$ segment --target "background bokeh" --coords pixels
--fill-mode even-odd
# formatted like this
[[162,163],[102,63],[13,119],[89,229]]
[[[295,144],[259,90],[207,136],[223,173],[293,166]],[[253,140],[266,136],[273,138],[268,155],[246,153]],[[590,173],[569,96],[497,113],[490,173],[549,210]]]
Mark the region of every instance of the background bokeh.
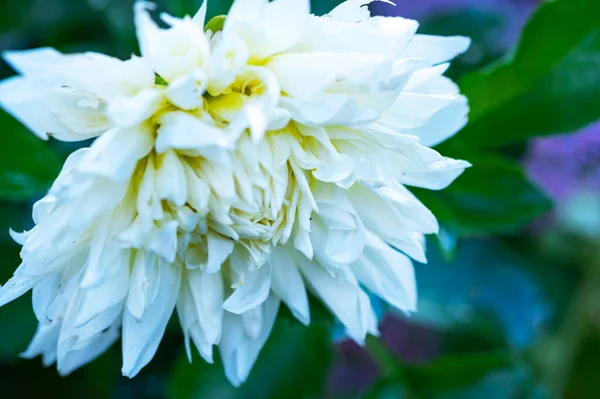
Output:
[[[226,382],[220,365],[206,365],[197,355],[190,366],[184,356],[179,328],[175,319],[152,363],[133,381],[120,376],[120,349],[118,345],[90,365],[64,378],[37,360],[18,359],[36,329],[29,296],[0,308],[0,398],[115,398],[230,399],[245,398],[502,399],[598,398],[600,355],[600,124],[593,123],[600,119],[600,8],[591,0],[560,0],[542,6],[538,0],[399,0],[396,8],[380,2],[369,6],[373,15],[396,15],[419,19],[423,33],[447,35],[460,34],[474,38],[472,48],[455,62],[448,73],[471,99],[471,124],[439,149],[446,155],[469,160],[475,165],[448,190],[440,193],[414,191],[440,218],[442,233],[428,241],[428,265],[416,265],[420,301],[418,313],[408,316],[393,312],[373,298],[381,317],[381,338],[370,337],[364,349],[346,340],[341,330],[319,307],[313,307],[314,326],[302,328],[283,312],[247,384],[235,390]],[[132,20],[132,0],[23,0],[2,2],[0,17],[0,50],[53,46],[64,52],[97,51],[124,58],[137,51]],[[76,148],[71,144],[40,141],[0,110],[0,281],[5,282],[19,263],[18,248],[7,235],[9,226],[18,231],[31,226],[30,206],[49,187],[66,155]],[[202,0],[161,0],[158,7],[178,16],[195,12]],[[333,8],[339,0],[315,0],[312,12],[322,15]],[[231,1],[211,0],[208,14],[226,14]],[[0,79],[14,74],[6,64],[0,62]]]

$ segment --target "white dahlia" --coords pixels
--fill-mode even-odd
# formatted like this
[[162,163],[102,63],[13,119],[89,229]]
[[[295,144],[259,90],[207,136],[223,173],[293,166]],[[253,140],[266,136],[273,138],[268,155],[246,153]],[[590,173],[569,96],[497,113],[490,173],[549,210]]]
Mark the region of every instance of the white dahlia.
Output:
[[91,146],[72,153],[48,194],[33,206],[34,229],[12,236],[22,247],[22,264],[0,291],[0,306],[33,289],[33,308],[40,326],[24,357],[43,356],[45,365],[56,362],[60,373],[67,374],[98,356],[122,335],[123,375],[134,377],[153,357],[173,311],[177,310],[189,356],[191,340],[206,361],[213,362],[213,345],[218,345],[228,378],[236,386],[244,381],[267,339],[282,301],[302,324],[311,323],[307,291],[323,302],[359,344],[368,333],[377,335],[377,323],[366,289],[403,312],[415,311],[416,291],[411,258],[425,262],[424,235],[438,232],[436,219],[405,186],[442,190],[468,166],[467,162],[445,158],[429,147],[452,135],[465,124],[468,108],[456,85],[443,76],[450,60],[469,46],[467,38],[417,35],[417,22],[400,18],[370,17],[363,0],[346,2],[324,17],[309,15],[309,0],[236,0],[220,31],[204,31],[206,3],[193,19],[160,15],[169,28],[159,28],[148,14],[154,5],[139,1],[135,6],[135,22],[142,55],[125,61],[94,53],[64,55],[50,48],[5,53],[5,58],[21,75],[1,82],[0,104],[42,138],[72,141],[96,138]]

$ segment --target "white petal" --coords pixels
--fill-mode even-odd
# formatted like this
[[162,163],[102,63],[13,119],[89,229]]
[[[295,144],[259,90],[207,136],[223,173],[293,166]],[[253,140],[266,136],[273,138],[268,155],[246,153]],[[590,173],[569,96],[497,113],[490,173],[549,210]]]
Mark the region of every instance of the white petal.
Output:
[[124,262],[129,262],[125,258],[129,259],[129,252],[123,249],[114,241],[109,238],[112,218],[110,215],[105,217],[96,225],[90,245],[90,251],[87,265],[81,283],[81,287],[85,289],[96,287],[111,279],[119,269],[120,265]]
[[[199,342],[194,341],[195,344],[202,357],[206,359],[208,357],[207,362],[212,363],[212,347],[204,338],[202,332],[199,328],[197,314],[189,286],[187,284],[183,283],[180,290],[176,305],[176,309],[184,337],[184,345],[187,357],[189,362],[192,363],[192,354],[190,342],[190,338],[195,331]],[[185,274],[183,278],[185,282]]]
[[[69,198],[72,202],[68,209],[70,213],[68,216],[69,227],[76,231],[80,231],[102,215],[111,210],[122,201],[126,194],[129,186],[129,181],[117,182],[100,177],[96,177],[87,175],[85,178],[80,178],[66,188],[67,192],[63,194],[62,198]],[[121,219],[117,219],[116,223],[126,223],[130,220],[124,214]],[[78,194],[78,184],[83,189]],[[60,199],[61,195],[57,194]]]
[[323,302],[344,325],[350,337],[357,342],[363,344],[368,332],[373,331],[373,320],[376,319],[368,297],[350,273],[340,270],[339,275],[333,276],[320,264],[312,262],[301,256],[295,256],[294,260],[309,285]]
[[32,288],[32,306],[37,319],[42,324],[50,325],[53,321],[53,317],[48,314],[48,310],[52,304],[60,295],[61,284],[63,283],[61,273],[55,272],[45,277],[37,284]]
[[300,227],[296,226],[293,235],[293,246],[308,259],[312,259],[314,255],[314,252],[310,237],[310,232]]
[[161,29],[153,21],[148,11],[154,9],[154,4],[140,1],[134,5],[136,30],[142,55],[151,63],[155,72],[168,81],[188,73],[207,61],[209,49],[208,42],[202,27],[189,18],[179,19],[163,13],[160,18],[172,28],[166,29]]
[[444,189],[456,179],[465,169],[471,166],[468,162],[449,158],[443,158],[439,161],[409,170],[395,165],[393,156],[390,156],[390,165],[397,166],[394,169],[397,180],[401,183],[412,186],[426,188],[430,190],[440,190]]
[[164,102],[164,95],[162,91],[157,89],[145,89],[131,97],[121,97],[114,100],[109,104],[107,111],[107,116],[115,125],[126,128],[135,126],[140,124],[149,118],[163,106]]
[[188,204],[193,207],[195,211],[200,214],[204,214],[208,211],[210,192],[210,188],[203,180],[198,177],[190,166],[186,164],[184,165],[186,180],[188,187]]
[[173,265],[159,261],[160,284],[157,297],[147,309],[142,318],[138,320],[126,309],[124,313],[123,322],[123,366],[122,371],[123,375],[132,378],[152,359],[162,338],[168,322],[174,310],[180,287],[181,275],[181,266]]
[[80,164],[79,169],[88,173],[92,173],[113,180],[121,182],[129,179],[133,173],[138,161],[149,153],[153,145],[153,138],[150,130],[141,128],[127,129],[123,129],[115,128],[110,130],[99,137],[92,145]]
[[258,270],[250,271],[245,273],[245,279],[242,285],[233,292],[226,300],[223,305],[224,309],[235,314],[240,314],[261,304],[266,300],[269,295],[271,280],[271,267],[268,263],[261,266]]
[[363,186],[355,185],[350,190],[348,196],[360,218],[367,228],[376,232],[382,236],[388,235],[393,236],[393,232],[405,227],[410,231],[428,234],[437,233],[439,227],[433,214],[407,190],[401,186],[373,188],[367,188]]
[[292,313],[299,321],[305,325],[310,324],[310,312],[307,293],[303,280],[292,258],[286,250],[281,248],[275,248],[272,253],[269,260],[272,270],[271,290],[287,305]]
[[[416,57],[406,56],[402,53],[406,48],[417,30],[419,24],[415,21],[398,17],[393,18],[377,16],[353,23],[337,20],[333,18],[324,18],[312,17],[301,47],[311,52],[322,53],[351,53],[369,55],[378,55],[382,57],[381,70],[384,74],[374,77],[373,81],[364,83],[383,83],[390,78],[390,69],[398,59],[407,59]],[[325,36],[327,40],[319,39]]]
[[377,295],[393,306],[400,310],[409,312],[416,311],[417,294],[415,277],[413,265],[409,258],[391,248],[382,240],[370,232],[367,236],[368,242],[364,257],[352,265],[352,269],[360,282]]
[[30,276],[24,273],[24,265],[21,265],[12,278],[7,281],[4,285],[0,286],[0,306],[3,306],[8,303],[19,297],[31,289],[41,279],[37,276]]
[[[113,126],[111,122],[107,117],[103,108],[99,104],[100,100],[91,96],[75,92],[66,91],[50,94],[44,97],[48,108],[52,111],[63,125],[72,131],[81,139],[88,137],[94,137],[107,130]],[[85,104],[88,102],[92,103],[89,105]]]
[[86,348],[102,337],[103,333],[112,326],[120,326],[122,311],[122,304],[120,303],[105,309],[86,323],[80,326],[75,325],[76,312],[81,303],[83,296],[81,292],[77,292],[74,297],[72,297],[63,320],[57,350],[57,365],[60,371],[68,358],[70,353]]
[[313,218],[311,225],[311,241],[318,258],[328,258],[327,262],[346,264],[353,262],[360,257],[365,244],[365,230],[363,224],[343,190],[335,186],[323,184],[313,185],[319,209],[318,217]]
[[194,70],[189,74],[185,76],[177,78],[170,82],[167,88],[167,96],[170,102],[181,109],[190,110],[203,107],[203,95],[207,89],[208,79],[205,72],[199,68]]
[[335,80],[364,81],[370,79],[381,70],[381,65],[384,60],[381,56],[356,53],[291,53],[274,56],[265,66],[277,76],[283,92],[294,97],[306,97],[326,90]]
[[47,47],[29,50],[19,51],[6,51],[2,53],[3,57],[10,66],[16,71],[24,75],[30,75],[44,73],[50,65],[63,63],[65,57],[55,49]]
[[256,338],[251,338],[246,332],[242,324],[241,317],[237,315],[226,313],[224,320],[223,331],[223,336],[219,346],[227,378],[236,387],[240,385],[248,378],[250,371],[256,360],[260,351],[267,340],[273,327],[279,307],[280,301],[271,295],[263,304],[262,317],[263,321],[260,333]]
[[48,90],[40,87],[39,83],[31,78],[27,80],[20,77],[14,77],[0,81],[0,104],[6,111],[10,113],[22,123],[37,136],[46,141],[50,135],[60,140],[69,141],[75,141],[84,140],[96,136],[96,133],[86,134],[79,134],[73,131],[66,126],[51,109],[48,105],[49,97]]
[[177,221],[173,220],[166,223],[159,229],[155,229],[148,245],[148,249],[163,257],[166,261],[171,263],[175,261],[177,249],[177,241],[178,239],[177,234],[179,225]]
[[196,307],[199,324],[204,333],[207,341],[212,345],[216,344],[220,341],[223,316],[224,287],[223,286],[222,273],[208,274],[198,270],[188,270],[189,285]]
[[136,205],[139,216],[142,220],[142,222],[145,226],[150,220],[159,220],[163,218],[164,214],[161,202],[157,192],[156,181],[156,158],[154,154],[150,153],[147,160],[143,176],[138,188],[138,194],[136,202]]
[[412,133],[418,136],[421,140],[422,144],[431,147],[436,145],[444,141],[462,129],[467,123],[467,117],[469,110],[466,98],[460,96],[453,102],[437,112],[423,125],[414,130]]
[[237,0],[233,4],[227,17],[223,31],[226,34],[235,33],[244,40],[254,55],[259,59],[264,59],[274,54],[282,52],[292,47],[301,40],[304,25],[309,14],[309,0],[278,0],[271,2],[260,0]]
[[59,323],[49,325],[39,324],[38,325],[35,335],[25,352],[20,354],[21,358],[31,359],[39,355],[43,355],[43,364],[47,367],[56,361],[56,352],[61,324]]
[[157,257],[154,255],[142,250],[136,252],[132,268],[127,300],[127,310],[136,320],[141,320],[146,310],[147,305],[151,305],[157,295],[160,282],[159,266]]
[[302,39],[302,35],[306,20],[310,13],[310,0],[276,0],[269,3],[266,8],[265,13],[262,17],[264,22],[265,36],[269,38],[268,47],[262,55],[263,57],[282,52],[292,47]]
[[153,10],[157,7],[153,3],[144,1],[137,1],[134,6],[134,18],[137,38],[139,43],[142,56],[147,56],[152,55],[154,46],[159,42],[158,36],[160,31],[159,27],[155,23],[150,16],[149,11]]
[[157,161],[157,174],[156,179],[157,191],[160,198],[171,202],[178,207],[185,205],[188,197],[188,191],[186,175],[182,164],[183,160],[172,150],[159,155]]
[[260,337],[261,332],[263,324],[263,306],[259,306],[248,310],[240,315],[242,325],[245,331],[246,335],[252,339],[256,339]]
[[129,256],[124,256],[121,260],[117,273],[108,281],[96,288],[90,289],[84,293],[84,298],[81,303],[81,307],[77,311],[74,323],[75,327],[80,327],[88,323],[92,319],[109,308],[120,303],[126,298],[129,285],[129,267],[130,265]]
[[202,5],[194,16],[193,19],[194,23],[196,23],[200,28],[204,29],[205,26],[208,21],[206,21],[207,10],[208,6],[208,0],[203,0]]
[[234,247],[234,242],[233,240],[211,232],[208,232],[207,237],[208,261],[205,270],[206,273],[210,274],[220,272],[221,266],[233,251]]
[[79,368],[94,360],[105,352],[116,342],[119,337],[119,325],[117,323],[99,334],[83,348],[72,350],[67,353],[61,358],[59,358],[57,367],[59,372],[62,376],[68,375]]
[[221,148],[231,148],[232,144],[229,138],[225,135],[223,130],[200,120],[189,114],[180,111],[176,111],[165,114],[160,118],[161,126],[158,130],[158,135],[156,143],[156,149],[158,153],[163,153],[169,149],[190,150],[201,150],[206,147],[208,151],[214,150],[214,147]]
[[427,123],[436,114],[446,108],[458,103],[465,103],[464,98],[456,94],[433,94],[411,93],[402,93],[396,100],[383,114],[379,122],[395,130],[405,129],[410,133],[410,129],[418,129]]
[[450,37],[427,35],[421,35],[419,34],[414,36],[412,40],[402,55],[406,57],[424,58],[430,61],[432,65],[440,64],[448,61],[463,53],[469,48],[471,41],[468,37],[458,36],[448,36]]

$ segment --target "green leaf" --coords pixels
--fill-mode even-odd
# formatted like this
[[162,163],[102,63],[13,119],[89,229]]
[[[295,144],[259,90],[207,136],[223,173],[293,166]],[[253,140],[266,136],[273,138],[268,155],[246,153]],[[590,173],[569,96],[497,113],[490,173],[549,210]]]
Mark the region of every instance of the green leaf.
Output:
[[15,201],[27,199],[33,196],[43,194],[50,186],[60,170],[61,163],[59,158],[49,147],[46,143],[37,138],[16,120],[3,111],[0,111],[0,126],[2,126],[3,143],[0,147],[0,200],[6,200]]
[[168,82],[158,74],[156,72],[155,75],[155,85],[166,87],[168,86]]
[[183,353],[172,371],[170,380],[168,398],[173,399],[192,399],[209,398],[232,399],[311,398],[322,392],[330,363],[333,357],[330,327],[323,323],[315,323],[308,327],[302,326],[280,318],[276,324],[251,373],[248,381],[239,388],[234,388],[225,378],[221,362],[217,361],[211,366],[195,355],[191,365]]
[[[35,331],[36,321],[34,314],[31,308],[31,299],[30,295],[26,295],[0,308],[0,326],[2,326],[2,332],[0,342],[0,361],[12,361],[18,359],[18,354],[25,350]],[[19,248],[17,245],[0,243],[0,279],[0,284],[4,284],[12,275],[14,271],[20,263],[19,252]]]
[[540,215],[550,209],[551,203],[541,192],[528,181],[521,168],[516,162],[493,154],[464,155],[474,166],[468,169],[448,188],[442,191],[436,192],[419,189],[412,189],[418,198],[433,212],[444,227],[463,235],[471,235],[515,232]]
[[221,31],[225,25],[226,17],[225,15],[219,15],[214,17],[209,21],[208,22],[205,27],[205,31],[209,31],[209,30],[214,33]]
[[[31,229],[33,227],[33,223],[31,215],[31,205],[26,202],[22,202],[16,203],[12,202],[0,201],[0,244],[8,243],[14,245],[14,241],[9,234],[9,229],[11,229],[18,232]],[[0,270],[0,276],[2,276],[2,272]]]
[[450,141],[479,146],[495,146],[521,141],[531,137],[572,131],[582,127],[600,118],[600,27],[600,2],[596,0],[557,0],[544,3],[535,14],[523,32],[521,41],[513,56],[499,66],[467,75],[461,82],[461,89],[469,99],[471,109],[469,125]]
[[[516,398],[529,399],[550,399],[555,397],[540,383],[539,378],[529,367],[525,366],[510,369],[493,370],[472,386],[449,392],[439,395],[439,399],[512,399]],[[588,397],[587,396],[574,396],[572,397]]]
[[[428,364],[421,366],[404,366],[403,372],[405,376],[409,381],[412,389],[421,393],[431,393],[466,387],[477,382],[490,372],[495,370],[504,369],[514,364],[510,354],[504,351],[497,352],[475,353],[466,353],[444,356]],[[422,395],[425,397],[431,397],[428,395]]]

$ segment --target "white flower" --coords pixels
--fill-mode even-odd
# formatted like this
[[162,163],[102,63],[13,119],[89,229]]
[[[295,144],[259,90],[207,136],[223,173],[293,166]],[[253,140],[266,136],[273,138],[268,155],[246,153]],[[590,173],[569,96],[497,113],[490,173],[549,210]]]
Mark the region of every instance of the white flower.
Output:
[[65,55],[49,48],[4,54],[8,62],[21,74],[0,85],[0,103],[39,136],[74,141],[97,137],[91,146],[72,153],[48,194],[33,207],[34,229],[13,236],[22,246],[22,263],[11,280],[0,289],[0,306],[33,289],[33,307],[40,326],[24,357],[43,355],[44,364],[55,363],[63,375],[94,359],[122,336],[124,376],[133,376],[152,359],[174,309],[178,312],[189,356],[191,340],[204,358],[211,363],[213,346],[218,344],[228,378],[236,386],[245,380],[271,330],[282,301],[303,324],[310,324],[307,290],[321,300],[347,329],[348,336],[362,344],[367,333],[377,334],[377,322],[365,289],[404,312],[415,311],[416,289],[411,258],[425,262],[424,235],[438,232],[436,218],[405,188],[410,185],[439,191],[449,184],[470,164],[444,157],[428,147],[450,137],[465,124],[468,108],[456,85],[443,76],[448,61],[469,47],[468,38],[415,35],[417,22],[400,18],[368,17],[359,2],[349,1],[322,18],[309,15],[309,0],[236,0],[221,32],[204,32],[206,3],[194,18],[161,17],[171,28],[161,30],[149,16],[150,3],[137,2],[134,15],[142,56],[123,61],[93,53]]

